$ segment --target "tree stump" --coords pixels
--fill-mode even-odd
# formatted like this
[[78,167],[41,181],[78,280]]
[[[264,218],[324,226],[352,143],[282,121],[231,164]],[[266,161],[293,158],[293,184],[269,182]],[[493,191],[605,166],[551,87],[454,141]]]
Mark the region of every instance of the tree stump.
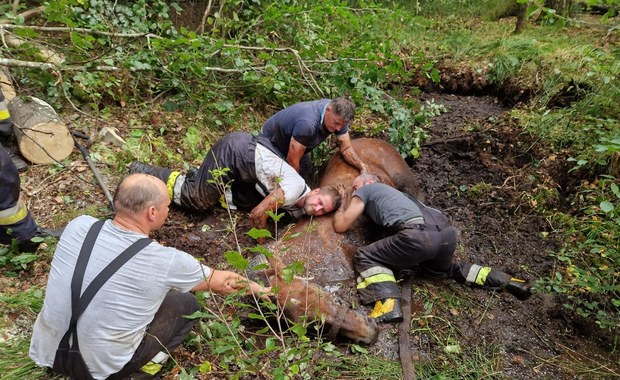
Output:
[[14,124],[14,133],[17,139],[18,147],[23,157],[35,164],[45,164],[58,162],[69,156],[73,149],[74,142],[69,130],[52,107],[42,100],[32,97],[16,97],[7,104]]

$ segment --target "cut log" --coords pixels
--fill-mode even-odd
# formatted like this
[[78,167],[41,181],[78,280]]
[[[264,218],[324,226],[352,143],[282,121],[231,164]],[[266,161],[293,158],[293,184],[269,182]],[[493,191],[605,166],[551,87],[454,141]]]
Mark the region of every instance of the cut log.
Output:
[[11,78],[10,78],[8,69],[4,67],[0,66],[0,88],[7,102],[13,99],[17,95],[13,87]]
[[5,31],[0,31],[2,35],[3,40],[8,46],[16,48],[20,48],[24,46],[29,45],[37,49],[39,57],[42,61],[46,63],[50,63],[56,66],[62,65],[64,63],[65,59],[64,55],[40,43],[33,41],[31,41],[9,33]]
[[14,123],[14,133],[17,139],[19,149],[24,158],[35,164],[46,164],[60,161],[68,157],[73,150],[74,142],[69,130],[51,106],[42,100],[32,97],[16,97],[8,103],[8,108]]

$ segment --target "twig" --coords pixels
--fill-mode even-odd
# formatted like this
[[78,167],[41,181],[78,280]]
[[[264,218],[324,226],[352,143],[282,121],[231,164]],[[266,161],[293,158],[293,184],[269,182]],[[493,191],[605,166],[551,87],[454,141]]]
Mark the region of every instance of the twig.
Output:
[[[34,196],[39,192],[45,187],[49,187],[44,184],[48,181],[48,180],[52,178],[57,176],[62,173],[62,171],[58,171],[46,177],[42,180],[40,182],[38,187],[28,193],[29,196]],[[63,169],[68,169],[67,167],[63,167]]]
[[12,11],[15,15],[16,14],[18,9],[20,0],[14,0],[12,6]]
[[204,32],[206,21],[211,9],[212,4],[212,0],[209,0],[209,1],[205,10],[201,21],[200,28],[199,30],[201,34],[204,34]]
[[5,23],[0,24],[0,28],[11,30],[16,29],[29,29],[37,31],[50,32],[81,32],[90,34],[107,36],[125,38],[138,38],[142,37],[158,39],[163,39],[163,37],[150,33],[125,33],[109,32],[92,29],[84,28],[58,27],[23,25],[17,25]]
[[[41,62],[36,62],[19,60],[0,57],[0,65],[12,67],[23,67],[43,69],[50,69],[68,71],[79,71],[84,70],[87,66],[62,66],[51,63]],[[112,66],[93,66],[92,69],[96,71],[119,71],[120,68]],[[140,70],[138,69],[134,69],[135,71]]]
[[[26,20],[33,16],[37,15],[41,13],[45,10],[45,6],[38,6],[40,7],[33,8],[23,12],[18,15],[19,16]],[[9,23],[11,20],[5,18],[1,19],[0,18],[0,23]],[[13,13],[16,13],[16,10],[14,10]]]
[[[64,86],[61,83],[60,87],[62,88],[62,92],[65,98],[69,103],[75,111],[85,116],[96,120],[108,125],[112,125],[113,124],[99,117],[91,115],[88,113],[78,108],[72,101],[68,95]],[[59,76],[61,82],[62,80],[62,76],[59,72]]]

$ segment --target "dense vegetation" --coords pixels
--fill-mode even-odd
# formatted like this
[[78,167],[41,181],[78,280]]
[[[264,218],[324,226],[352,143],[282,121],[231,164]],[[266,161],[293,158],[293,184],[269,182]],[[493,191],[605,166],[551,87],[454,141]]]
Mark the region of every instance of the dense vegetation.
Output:
[[[513,35],[514,23],[497,22],[497,17],[519,10],[519,4],[511,1],[366,1],[324,0],[319,2],[295,0],[207,2],[212,8],[205,12],[205,2],[119,1],[52,0],[44,2],[2,2],[0,13],[6,15],[0,33],[17,37],[26,43],[2,47],[0,64],[8,65],[24,93],[43,98],[59,110],[77,110],[104,121],[131,109],[129,148],[121,153],[101,148],[94,156],[122,165],[136,158],[162,164],[177,162],[198,163],[213,140],[232,129],[258,130],[264,115],[296,101],[349,94],[359,107],[359,120],[370,114],[386,123],[356,123],[355,133],[386,138],[409,160],[415,159],[426,136],[423,126],[443,109],[432,103],[418,104],[410,87],[423,79],[438,86],[443,70],[461,65],[485,78],[487,91],[504,95],[506,103],[520,103],[513,113],[522,129],[534,135],[552,158],[561,161],[566,180],[558,187],[542,183],[523,196],[533,208],[547,216],[562,247],[553,253],[559,264],[552,276],[540,280],[536,289],[563,297],[566,308],[617,337],[620,320],[620,127],[620,49],[617,45],[619,0],[591,0],[568,7],[530,1],[524,12],[538,26]],[[278,378],[294,377],[309,378],[320,370],[334,377],[345,369],[332,366],[320,356],[340,356],[331,344],[307,339],[304,326],[296,326],[291,334],[275,330],[263,350],[255,351],[254,342],[241,342],[238,331],[244,329],[238,320],[223,320],[211,309],[188,345],[198,350],[207,348],[219,356],[217,366],[234,372],[238,378],[257,371]],[[41,295],[40,291],[16,295],[0,293],[2,309],[39,311]],[[26,269],[37,259],[35,255],[18,255],[12,247],[0,247],[0,266],[6,274]],[[184,149],[165,146],[163,137],[170,133],[183,133]],[[43,63],[41,46],[63,54],[63,61]],[[201,367],[184,369],[183,375],[210,371],[211,363],[205,362]],[[42,5],[42,14],[24,19],[21,12]],[[241,270],[248,264],[231,252],[228,261]],[[273,359],[267,369],[259,359],[263,354]],[[576,18],[594,9],[604,15]],[[164,121],[153,122],[150,115],[154,109]],[[202,7],[200,13],[187,11],[199,2]],[[30,367],[26,372],[34,379],[40,374]],[[183,123],[173,120],[176,111],[183,115]],[[14,378],[25,376],[23,366]]]

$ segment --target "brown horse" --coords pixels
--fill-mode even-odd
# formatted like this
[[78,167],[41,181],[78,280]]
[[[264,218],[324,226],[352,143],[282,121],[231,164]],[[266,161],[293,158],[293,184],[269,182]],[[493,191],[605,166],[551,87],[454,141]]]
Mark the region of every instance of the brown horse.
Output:
[[[362,228],[353,228],[345,234],[335,233],[332,224],[333,215],[329,214],[321,217],[303,219],[290,230],[271,248],[279,254],[279,258],[286,264],[298,261],[305,266],[309,276],[314,277],[315,281],[323,286],[333,283],[354,279],[352,258],[358,246],[367,244]],[[414,196],[423,201],[416,178],[407,164],[395,148],[383,140],[366,138],[352,140],[352,144],[357,153],[367,166],[370,173],[378,176],[382,182]],[[345,162],[338,152],[327,163],[321,175],[320,186],[345,186],[350,197],[352,190],[352,182],[359,173],[356,169]],[[346,199],[342,201],[346,203],[351,199]]]
[[[283,306],[286,316],[294,321],[307,320],[323,320],[328,330],[326,337],[332,340],[337,334],[357,342],[371,344],[376,341],[378,332],[374,319],[355,313],[335,292],[354,288],[354,276],[352,258],[358,246],[366,244],[361,227],[355,228],[344,234],[336,233],[332,226],[332,215],[326,215],[321,217],[302,220],[290,230],[286,232],[285,236],[269,247],[274,254],[269,260],[269,264],[274,270],[269,278],[271,285],[276,287],[278,302]],[[352,141],[354,149],[367,166],[370,172],[380,177],[383,182],[415,196],[420,196],[418,182],[408,166],[397,151],[390,145],[382,140],[363,138]],[[352,182],[359,172],[345,162],[338,152],[328,162],[321,176],[320,186],[330,186],[343,185],[348,189],[347,194],[351,193]],[[314,283],[298,278],[287,284],[282,279],[281,273],[284,266],[298,261],[303,264],[307,274]],[[316,283],[333,292],[327,292]]]

